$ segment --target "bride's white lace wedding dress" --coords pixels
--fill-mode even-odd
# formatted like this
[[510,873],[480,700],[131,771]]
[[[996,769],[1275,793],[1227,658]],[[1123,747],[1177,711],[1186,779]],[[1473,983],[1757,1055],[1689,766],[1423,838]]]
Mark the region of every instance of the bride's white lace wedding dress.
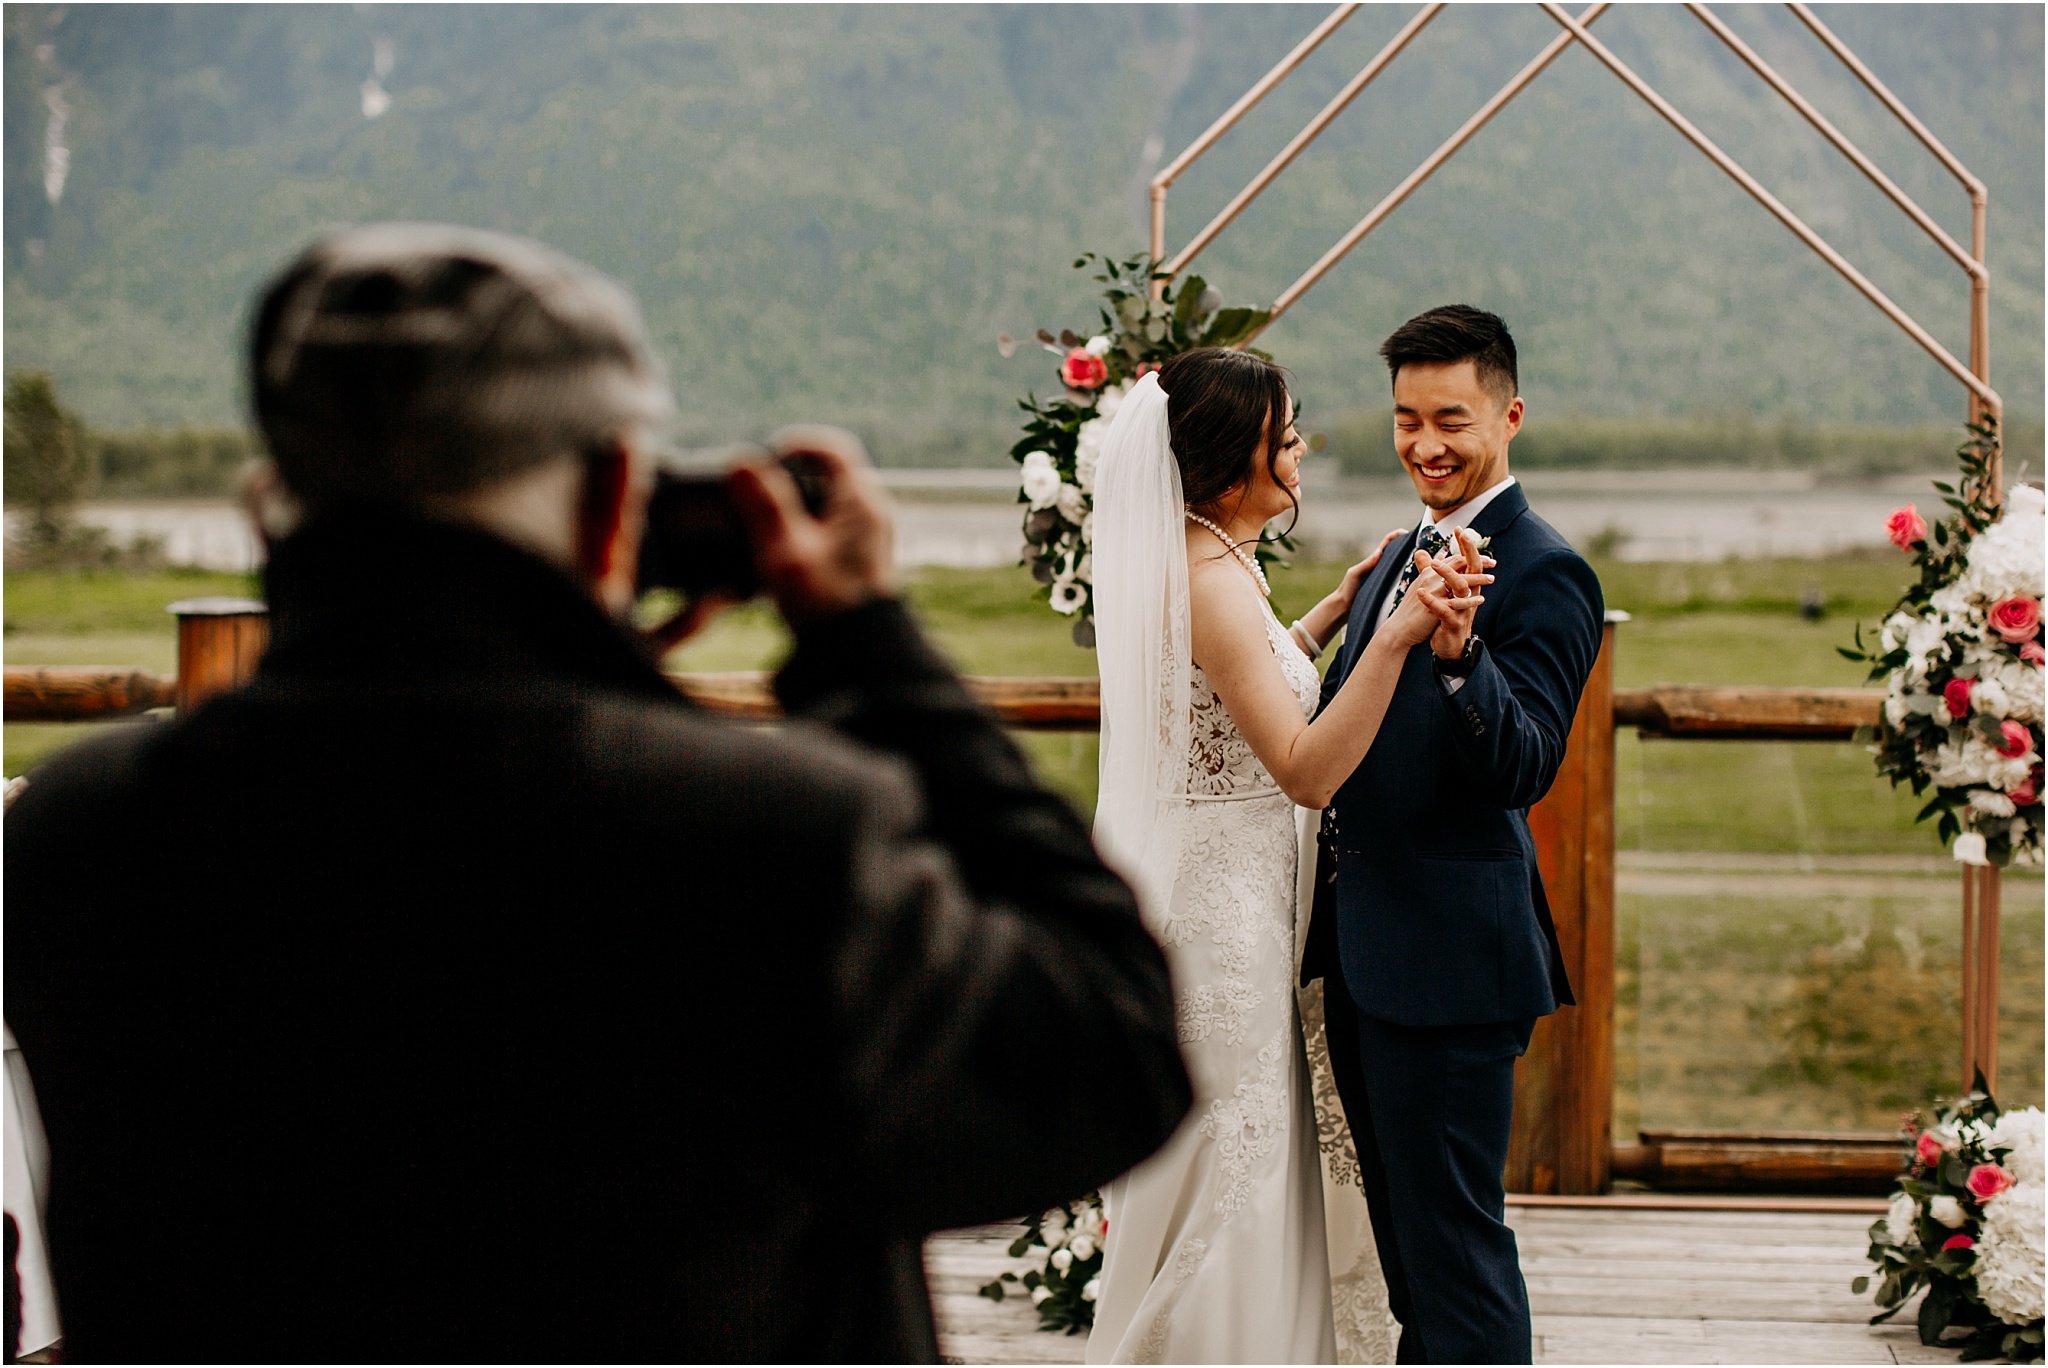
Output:
[[[1299,811],[1264,770],[1197,665],[1190,679],[1189,769],[1181,855],[1169,902],[1147,917],[1170,957],[1178,1003],[1179,1035],[1195,1086],[1195,1109],[1163,1150],[1108,1188],[1103,1292],[1087,1354],[1089,1362],[1392,1362],[1395,1338],[1350,1139],[1328,1067],[1322,1032],[1320,983],[1296,996],[1297,908],[1305,881]],[[1314,712],[1320,687],[1316,669],[1267,608],[1266,635],[1306,717]]]

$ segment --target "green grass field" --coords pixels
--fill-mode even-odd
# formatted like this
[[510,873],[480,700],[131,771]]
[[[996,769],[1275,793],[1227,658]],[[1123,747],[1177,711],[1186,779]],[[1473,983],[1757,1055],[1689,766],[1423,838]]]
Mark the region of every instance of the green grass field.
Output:
[[[1888,1130],[1900,1112],[1952,1086],[1957,1046],[1958,883],[1929,830],[1913,825],[1916,804],[1875,777],[1870,758],[1857,744],[1642,740],[1625,730],[1617,745],[1617,843],[1623,855],[1618,906],[1617,1131],[1705,1126]],[[1660,683],[1861,686],[1863,671],[1834,652],[1893,602],[1903,569],[1898,559],[1878,554],[1822,562],[1598,563],[1609,606],[1633,615],[1617,632],[1617,683],[1624,687]],[[5,658],[10,665],[100,663],[172,671],[175,629],[163,606],[180,597],[256,592],[248,577],[183,573],[144,576],[10,573],[5,584]],[[913,577],[908,595],[932,634],[965,672],[986,675],[1092,675],[1093,654],[1071,644],[1068,624],[1032,597],[1021,570],[924,570]],[[2007,1102],[2038,1102],[2042,1096],[2042,899],[2038,875],[2008,879],[2002,1042]],[[769,669],[787,649],[787,634],[765,606],[735,609],[668,660],[678,670]],[[1042,774],[1085,810],[1094,802],[1096,751],[1093,733],[1019,735]],[[75,725],[7,724],[3,768],[20,774],[82,733]],[[1275,577],[1276,610],[1296,617],[1334,583],[1341,566],[1300,565]],[[1796,604],[1807,589],[1821,594],[1827,615],[1803,621]]]

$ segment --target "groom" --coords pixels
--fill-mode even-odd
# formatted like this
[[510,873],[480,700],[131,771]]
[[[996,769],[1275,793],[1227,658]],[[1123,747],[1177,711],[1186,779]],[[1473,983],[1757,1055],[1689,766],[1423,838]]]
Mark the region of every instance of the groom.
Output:
[[1318,881],[1335,880],[1304,958],[1303,980],[1324,977],[1330,1061],[1354,1138],[1392,1310],[1402,1326],[1398,1363],[1530,1363],[1531,1321],[1513,1233],[1504,1223],[1503,1175],[1512,1113],[1513,1071],[1538,1018],[1573,1000],[1541,883],[1525,813],[1552,785],[1601,636],[1604,603],[1596,576],[1559,534],[1534,514],[1508,467],[1509,447],[1523,420],[1513,339],[1498,317],[1463,304],[1433,309],[1401,325],[1381,348],[1393,381],[1396,453],[1425,505],[1419,524],[1367,581],[1353,603],[1345,645],[1324,686],[1326,703],[1414,577],[1414,552],[1462,548],[1459,528],[1486,539],[1496,576],[1466,638],[1439,637],[1409,654],[1377,740],[1324,815],[1326,862]]

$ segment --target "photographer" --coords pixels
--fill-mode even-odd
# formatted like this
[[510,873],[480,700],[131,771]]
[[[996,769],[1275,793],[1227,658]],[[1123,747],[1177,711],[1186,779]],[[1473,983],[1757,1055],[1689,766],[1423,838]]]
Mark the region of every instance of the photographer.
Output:
[[[53,1160],[48,1224],[71,1361],[450,1361],[933,1360],[936,1352],[919,1251],[930,1230],[1020,1215],[1103,1182],[1162,1143],[1189,1106],[1163,959],[1072,810],[1034,781],[1020,755],[921,636],[896,594],[888,511],[856,442],[828,428],[783,433],[823,484],[815,517],[780,463],[755,461],[730,478],[760,578],[797,637],[775,687],[792,721],[773,732],[716,721],[682,701],[629,628],[654,434],[671,404],[630,299],[613,283],[533,243],[451,227],[381,225],[340,233],[309,248],[265,293],[253,327],[252,398],[280,483],[267,502],[271,643],[253,683],[166,725],[124,728],[45,765],[8,817],[6,1005],[42,1100]],[[1071,1079],[1047,1078],[1047,1059],[1088,1061]]]

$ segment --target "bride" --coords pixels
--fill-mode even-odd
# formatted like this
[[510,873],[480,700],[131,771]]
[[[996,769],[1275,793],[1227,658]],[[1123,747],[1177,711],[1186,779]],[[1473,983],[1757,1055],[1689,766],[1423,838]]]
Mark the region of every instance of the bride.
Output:
[[1298,862],[1297,806],[1320,809],[1361,760],[1379,728],[1406,652],[1439,632],[1467,634],[1487,575],[1461,575],[1462,561],[1417,556],[1414,582],[1320,717],[1314,657],[1340,627],[1387,541],[1300,621],[1283,628],[1267,604],[1268,584],[1251,551],[1267,522],[1297,506],[1302,444],[1281,370],[1245,352],[1205,349],[1180,354],[1137,384],[1116,413],[1097,469],[1092,554],[1102,712],[1097,841],[1137,886],[1150,928],[1166,947],[1174,975],[1180,1041],[1196,1086],[1191,1117],[1159,1153],[1106,1190],[1109,1238],[1088,1362],[1390,1362],[1393,1334],[1348,1132],[1322,1055],[1319,998],[1307,999],[1313,1039],[1305,1043],[1294,991]]

